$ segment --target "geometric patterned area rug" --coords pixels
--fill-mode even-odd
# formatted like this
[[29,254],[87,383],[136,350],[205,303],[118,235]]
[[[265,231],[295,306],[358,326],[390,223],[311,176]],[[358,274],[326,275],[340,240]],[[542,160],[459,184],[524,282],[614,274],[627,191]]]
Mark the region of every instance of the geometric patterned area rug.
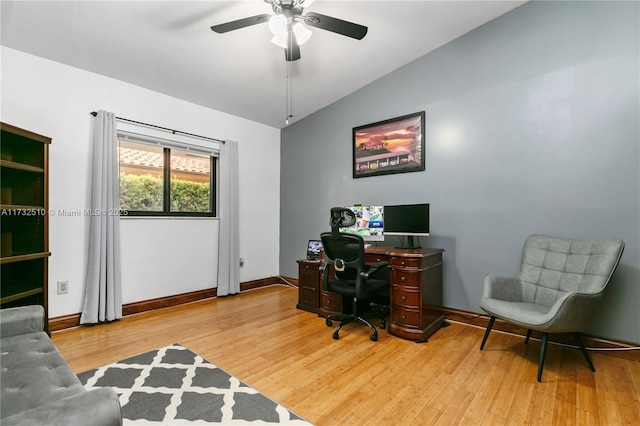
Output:
[[311,425],[307,421],[183,346],[175,344],[78,374],[79,379],[87,389],[111,386],[119,396],[125,425],[235,425],[260,424]]

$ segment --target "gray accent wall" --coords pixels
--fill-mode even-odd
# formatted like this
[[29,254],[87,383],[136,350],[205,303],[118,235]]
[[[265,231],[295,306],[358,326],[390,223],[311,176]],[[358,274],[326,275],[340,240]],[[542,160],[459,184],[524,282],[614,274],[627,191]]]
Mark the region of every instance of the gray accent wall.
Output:
[[[640,42],[640,11],[638,2],[561,2],[529,2],[428,54],[282,130],[281,140],[281,197],[280,274],[286,277],[297,277],[297,260],[305,256],[306,241],[329,229],[329,208],[357,203],[385,205],[428,202],[431,206],[431,237],[419,239],[423,246],[444,248],[444,303],[447,307],[477,312],[484,277],[487,273],[518,274],[524,238],[534,233],[579,239],[621,237],[626,243],[625,253],[609,287],[603,307],[592,323],[590,334],[640,344]],[[426,111],[426,171],[353,179],[352,174],[352,128],[419,111]],[[385,244],[398,243],[389,236]]]

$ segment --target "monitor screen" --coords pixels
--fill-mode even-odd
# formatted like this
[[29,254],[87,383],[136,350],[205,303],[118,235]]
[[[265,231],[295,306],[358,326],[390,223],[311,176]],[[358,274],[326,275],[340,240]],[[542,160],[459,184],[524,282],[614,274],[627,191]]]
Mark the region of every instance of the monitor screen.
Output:
[[384,206],[371,206],[356,205],[347,207],[353,211],[356,217],[356,222],[352,227],[340,228],[340,232],[347,233],[351,233],[359,235],[366,241],[384,241]]
[[429,204],[410,204],[406,205],[384,206],[384,219],[385,233],[388,235],[415,236],[429,236]]
[[310,240],[308,241],[307,252],[307,259],[319,259],[321,255],[321,252],[323,248],[322,242],[319,240]]

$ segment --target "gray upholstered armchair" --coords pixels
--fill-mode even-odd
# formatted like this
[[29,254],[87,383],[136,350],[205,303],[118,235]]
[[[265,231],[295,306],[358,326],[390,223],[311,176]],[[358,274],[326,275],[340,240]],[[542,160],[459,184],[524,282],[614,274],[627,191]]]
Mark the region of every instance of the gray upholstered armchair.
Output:
[[537,380],[541,381],[548,337],[548,333],[572,333],[591,370],[596,371],[578,333],[585,331],[589,320],[618,264],[624,248],[624,242],[616,238],[601,240],[585,241],[562,239],[539,235],[532,235],[525,242],[520,275],[516,277],[489,275],[485,276],[483,293],[479,303],[480,307],[491,316],[480,347],[482,350],[496,318],[527,329],[526,344],[533,330],[542,331],[542,337]]

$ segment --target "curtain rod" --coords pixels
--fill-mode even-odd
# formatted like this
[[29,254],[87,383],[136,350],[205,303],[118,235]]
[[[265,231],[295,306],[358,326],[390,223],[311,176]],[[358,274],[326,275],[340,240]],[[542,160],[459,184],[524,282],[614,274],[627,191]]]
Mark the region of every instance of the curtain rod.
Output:
[[[206,140],[214,141],[220,143],[225,144],[225,141],[217,139],[199,135],[185,132],[155,125],[133,120],[115,116],[116,120],[137,124],[154,128],[159,129],[170,132],[174,134],[180,134],[198,138]],[[89,114],[95,117],[98,113],[94,111]]]

